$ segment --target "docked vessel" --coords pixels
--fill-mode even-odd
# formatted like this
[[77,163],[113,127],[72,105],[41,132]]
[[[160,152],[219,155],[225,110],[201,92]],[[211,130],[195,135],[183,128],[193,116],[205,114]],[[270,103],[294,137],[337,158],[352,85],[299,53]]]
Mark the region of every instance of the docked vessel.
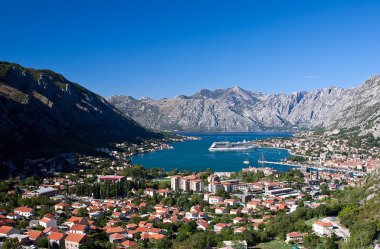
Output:
[[210,146],[209,151],[225,151],[242,150],[246,150],[255,148],[259,147],[252,141],[248,141],[244,140],[240,142],[215,142]]

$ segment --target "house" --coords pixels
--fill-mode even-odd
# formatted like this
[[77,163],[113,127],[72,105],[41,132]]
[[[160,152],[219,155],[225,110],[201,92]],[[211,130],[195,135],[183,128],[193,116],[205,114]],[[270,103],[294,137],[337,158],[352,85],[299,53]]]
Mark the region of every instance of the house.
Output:
[[208,221],[203,220],[199,220],[197,223],[198,227],[197,225],[197,229],[206,230],[207,230],[208,226],[209,226],[207,222]]
[[45,227],[43,228],[53,227],[57,227],[57,220],[52,217],[54,216],[47,214],[49,215],[46,215],[41,219],[38,221],[40,226]]
[[14,211],[14,213],[18,214],[27,218],[33,215],[34,210],[32,208],[26,207],[17,207]]
[[227,228],[231,226],[230,224],[223,223],[219,223],[215,225],[214,226],[214,232],[218,233],[218,231],[219,233],[222,229]]
[[20,234],[20,231],[19,230],[14,228],[10,226],[1,226],[0,229],[0,237],[8,237],[13,234]]
[[218,214],[223,214],[228,212],[227,208],[223,207],[219,207],[215,208],[215,213]]
[[234,231],[235,235],[237,233],[242,233],[248,230],[247,229],[247,228],[242,226],[241,227],[235,228]]
[[132,247],[134,248],[136,247],[137,249],[137,242],[128,240],[124,241],[123,243],[121,243],[124,248],[128,248]]
[[77,249],[82,245],[89,242],[89,238],[88,236],[83,234],[79,234],[69,233],[67,237],[65,239],[65,248],[68,249]]
[[230,214],[235,215],[240,211],[237,209],[231,209],[230,212]]
[[69,233],[80,234],[85,235],[88,230],[88,226],[87,225],[75,224],[74,225],[70,227]]
[[210,196],[208,200],[209,204],[213,204],[221,202],[223,202],[223,198],[218,196]]
[[54,207],[54,208],[56,212],[60,210],[67,212],[71,207],[72,206],[66,203],[61,203],[63,202],[56,204]]
[[227,199],[223,201],[226,203],[226,206],[233,206],[237,204],[238,203],[237,200],[233,199]]
[[65,222],[66,225],[70,227],[74,225],[74,224],[89,225],[89,222],[87,218],[72,216],[69,220]]
[[236,224],[240,222],[244,222],[244,218],[240,217],[237,217],[233,219],[233,224]]
[[330,222],[329,222],[318,221],[313,224],[312,228],[315,233],[320,236],[330,236],[332,234],[333,230],[333,224]]
[[49,247],[50,248],[60,248],[64,243],[64,239],[66,235],[63,233],[57,232],[53,232],[46,238],[48,239]]
[[22,216],[18,214],[14,213],[8,213],[6,216],[6,218],[13,220],[17,220],[22,218]]
[[125,241],[126,239],[127,238],[123,235],[119,233],[114,233],[110,235],[109,238],[110,242],[113,243],[121,243]]
[[256,209],[261,202],[260,200],[253,200],[249,202],[248,202],[246,207],[249,209]]
[[8,238],[13,239],[17,239],[19,243],[23,246],[26,246],[30,244],[29,237],[27,235],[21,234],[13,234],[8,237]]
[[286,243],[291,243],[289,242],[298,243],[302,243],[303,238],[303,234],[302,234],[298,232],[291,232],[286,235]]
[[106,175],[104,176],[98,176],[98,181],[103,181],[118,182],[122,181],[125,177],[124,176],[110,175]]
[[27,234],[27,237],[28,235],[30,241],[34,244],[36,244],[38,240],[44,236],[43,232],[36,230],[29,230]]
[[15,226],[16,222],[13,220],[6,217],[0,215],[0,227],[3,226],[13,226],[11,227]]
[[125,233],[125,229],[119,226],[115,227],[113,227],[106,230],[107,235],[108,234],[121,233]]

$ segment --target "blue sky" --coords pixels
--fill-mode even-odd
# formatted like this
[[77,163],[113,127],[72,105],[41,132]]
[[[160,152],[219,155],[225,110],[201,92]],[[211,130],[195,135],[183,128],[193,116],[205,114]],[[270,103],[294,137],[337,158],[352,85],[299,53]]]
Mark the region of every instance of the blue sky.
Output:
[[203,88],[214,89],[238,85],[246,89],[268,93],[275,93],[317,89],[332,86],[352,87],[359,84],[372,75],[380,73],[380,1],[355,1],[313,0],[291,1],[283,0],[217,1],[162,1],[158,0],[112,1],[83,1],[55,0],[21,1],[0,1],[2,20],[0,36],[0,60],[15,62],[27,67],[48,68],[61,73],[70,80],[81,84],[89,89],[106,97],[115,94],[124,94],[136,97],[148,96],[153,98],[170,97],[180,94],[189,95]]

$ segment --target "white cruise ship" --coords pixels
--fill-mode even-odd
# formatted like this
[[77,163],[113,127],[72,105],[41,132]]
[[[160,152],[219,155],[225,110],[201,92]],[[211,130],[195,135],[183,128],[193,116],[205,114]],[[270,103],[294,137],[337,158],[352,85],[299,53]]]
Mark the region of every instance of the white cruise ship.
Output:
[[210,146],[209,151],[227,151],[242,150],[246,150],[255,148],[259,147],[253,142],[255,141],[248,141],[244,140],[240,142],[215,142]]

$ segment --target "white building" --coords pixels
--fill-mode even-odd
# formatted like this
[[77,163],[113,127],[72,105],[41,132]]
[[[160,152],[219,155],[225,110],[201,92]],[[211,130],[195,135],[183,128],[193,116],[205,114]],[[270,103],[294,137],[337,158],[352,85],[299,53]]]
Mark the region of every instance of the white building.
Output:
[[312,228],[315,233],[320,236],[331,236],[331,235],[333,232],[333,224],[330,222],[329,222],[318,221],[313,224]]

